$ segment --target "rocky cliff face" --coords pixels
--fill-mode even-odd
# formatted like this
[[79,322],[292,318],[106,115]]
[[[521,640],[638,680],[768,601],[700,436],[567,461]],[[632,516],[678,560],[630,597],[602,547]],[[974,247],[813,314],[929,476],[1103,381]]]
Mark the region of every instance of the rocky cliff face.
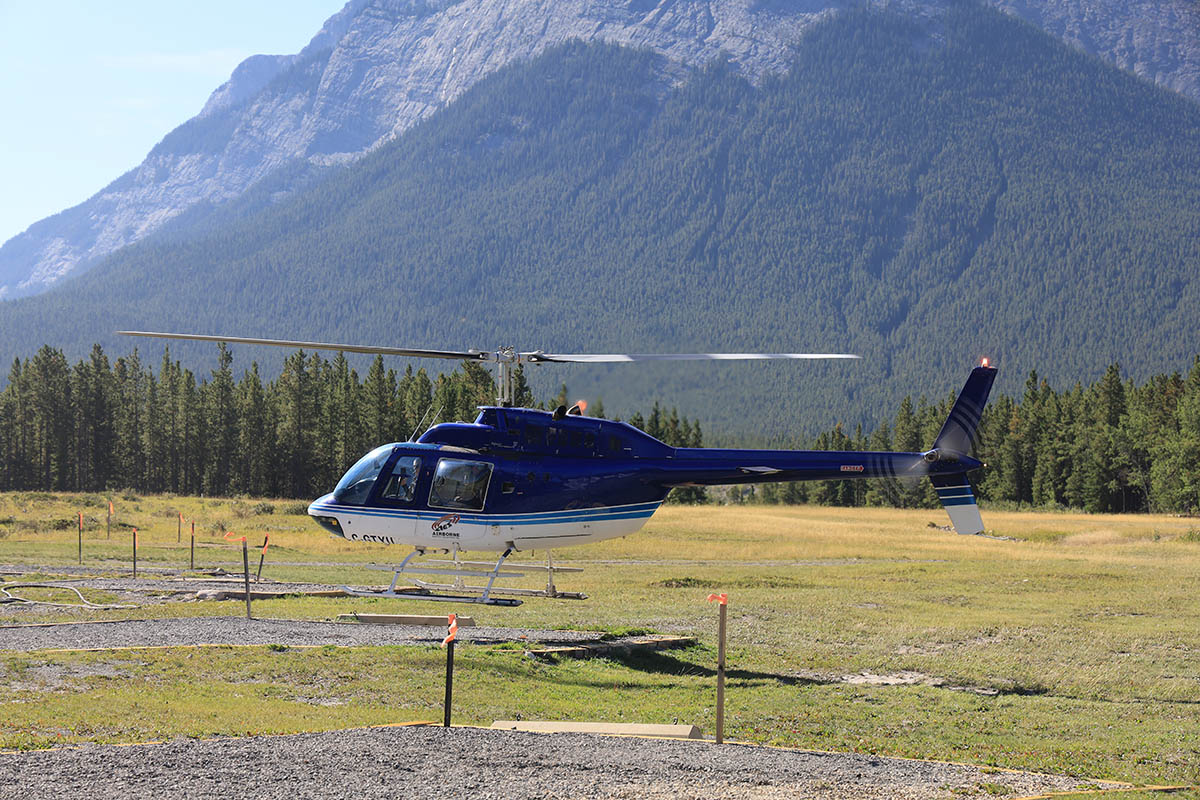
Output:
[[994,5],[1034,24],[1065,41],[1124,69],[1200,102],[1200,3],[1195,0],[988,0]]
[[[321,166],[352,161],[450,102],[479,79],[515,59],[527,59],[568,40],[603,41],[650,49],[664,56],[660,78],[665,87],[723,53],[751,80],[786,68],[793,48],[806,27],[844,6],[846,0],[350,0],[298,55],[255,56],[242,63],[195,117],[165,137],[144,162],[78,206],[41,221],[0,248],[0,299],[36,293],[153,231],[186,210],[237,197],[274,170],[300,159]],[[1200,100],[1197,4],[1192,0],[989,0],[1125,68]],[[945,0],[899,0],[915,14],[934,14]]]
[[600,40],[651,49],[664,55],[664,86],[723,52],[751,78],[786,67],[790,48],[805,28],[840,3],[836,1],[769,2],[752,0],[351,0],[298,55],[256,56],[246,60],[214,94],[199,115],[168,135],[140,165],[82,204],[38,223],[0,248],[0,298],[35,293],[151,231],[195,204],[219,202],[237,196],[279,166],[299,158],[324,165],[352,160],[450,102],[485,75],[515,59],[528,58],[571,39]]

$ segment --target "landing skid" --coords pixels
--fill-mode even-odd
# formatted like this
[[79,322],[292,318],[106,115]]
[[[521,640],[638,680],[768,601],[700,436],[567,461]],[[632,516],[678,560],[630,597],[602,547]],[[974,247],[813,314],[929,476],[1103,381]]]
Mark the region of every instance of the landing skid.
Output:
[[[558,599],[587,599],[587,594],[559,591],[554,583],[554,573],[559,572],[582,572],[580,568],[556,567],[548,550],[546,565],[508,564],[509,568],[547,571],[546,589],[527,589],[496,586],[497,578],[524,578],[525,572],[501,571],[513,548],[505,551],[496,562],[463,561],[459,557],[459,551],[455,547],[450,560],[430,560],[417,565],[409,565],[415,557],[425,555],[427,551],[419,549],[410,554],[396,567],[369,566],[369,568],[394,573],[388,589],[378,590],[357,590],[343,585],[342,590],[353,596],[424,600],[480,604],[513,607],[523,604],[517,597],[540,597]],[[396,589],[401,574],[445,575],[454,577],[453,583],[433,583],[414,578],[415,587]],[[466,585],[464,578],[486,579],[486,585]]]
[[509,607],[514,607],[522,604],[521,600],[507,598],[466,595],[436,594],[421,587],[409,589],[391,590],[387,589],[379,590],[357,590],[343,586],[342,589],[351,595],[361,597],[374,597],[480,604]]

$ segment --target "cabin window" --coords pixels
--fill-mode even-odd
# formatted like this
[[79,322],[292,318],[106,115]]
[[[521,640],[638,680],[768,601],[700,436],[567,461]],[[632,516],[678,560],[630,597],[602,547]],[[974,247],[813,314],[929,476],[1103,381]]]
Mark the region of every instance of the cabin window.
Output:
[[381,495],[382,499],[407,503],[411,503],[413,499],[415,486],[421,463],[421,459],[417,457],[403,456],[398,459]]
[[609,451],[615,454],[621,453],[623,449],[621,439],[614,435],[609,435],[607,438],[607,447]]
[[524,440],[527,445],[536,446],[544,446],[544,428],[534,425],[527,425],[524,429]]
[[594,432],[589,431],[584,433],[584,447],[589,451],[594,451],[596,447],[596,436]]
[[495,409],[484,409],[477,417],[476,424],[479,424],[494,427],[499,427],[499,417]]
[[375,449],[361,459],[344,475],[335,488],[333,493],[335,502],[346,505],[364,505],[375,482],[393,450],[393,446],[389,444]]
[[434,507],[469,510],[482,510],[493,467],[491,463],[445,458],[439,461],[429,496],[429,506]]

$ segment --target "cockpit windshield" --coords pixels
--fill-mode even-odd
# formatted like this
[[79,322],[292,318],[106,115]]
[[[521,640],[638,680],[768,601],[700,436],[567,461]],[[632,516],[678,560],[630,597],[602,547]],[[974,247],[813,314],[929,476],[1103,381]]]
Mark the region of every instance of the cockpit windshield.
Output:
[[363,505],[366,501],[373,485],[392,452],[394,445],[388,444],[377,448],[360,459],[340,480],[333,492],[334,502],[346,505]]

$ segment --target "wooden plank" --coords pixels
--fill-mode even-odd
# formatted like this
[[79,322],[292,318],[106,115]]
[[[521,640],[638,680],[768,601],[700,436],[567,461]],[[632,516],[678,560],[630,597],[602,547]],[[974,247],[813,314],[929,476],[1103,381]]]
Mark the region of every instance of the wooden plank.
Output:
[[703,739],[702,730],[695,725],[673,724],[653,724],[589,722],[539,721],[512,721],[502,720],[493,722],[491,729],[551,733],[583,733],[601,735],[686,739]]
[[[390,624],[446,627],[447,623],[447,615],[411,615],[399,614],[395,615],[381,614],[365,614],[352,613],[337,615],[337,620],[373,624]],[[469,627],[476,626],[475,619],[458,615],[457,620],[459,627]]]

